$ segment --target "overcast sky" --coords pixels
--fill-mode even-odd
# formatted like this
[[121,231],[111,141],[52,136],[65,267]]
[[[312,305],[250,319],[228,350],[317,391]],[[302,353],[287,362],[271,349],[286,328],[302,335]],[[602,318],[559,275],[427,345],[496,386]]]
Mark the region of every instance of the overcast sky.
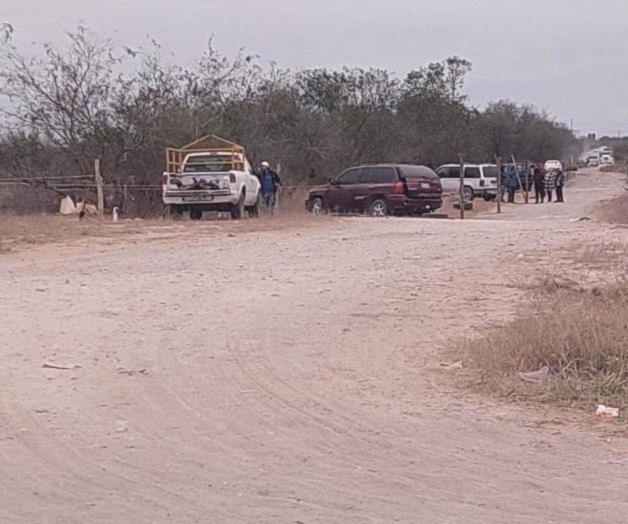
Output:
[[466,86],[471,102],[480,106],[491,100],[505,99],[534,103],[569,124],[571,119],[577,131],[615,134],[628,132],[628,0],[207,0],[0,0],[0,22],[7,21],[15,27],[17,43],[63,39],[63,29],[73,29],[80,21],[102,35],[131,46],[143,44],[148,33],[185,63],[190,63],[200,54],[210,35],[214,35],[215,46],[224,53],[231,53],[242,47],[284,67],[339,67],[345,65],[389,68],[402,76],[409,70],[456,54],[470,60],[475,64]]

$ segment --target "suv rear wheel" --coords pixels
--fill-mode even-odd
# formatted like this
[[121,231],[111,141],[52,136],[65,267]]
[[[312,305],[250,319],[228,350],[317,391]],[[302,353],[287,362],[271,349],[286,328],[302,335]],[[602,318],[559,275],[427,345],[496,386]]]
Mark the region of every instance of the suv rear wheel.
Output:
[[371,216],[378,217],[382,217],[388,215],[388,209],[387,204],[385,199],[381,198],[376,198],[371,201],[368,211]]

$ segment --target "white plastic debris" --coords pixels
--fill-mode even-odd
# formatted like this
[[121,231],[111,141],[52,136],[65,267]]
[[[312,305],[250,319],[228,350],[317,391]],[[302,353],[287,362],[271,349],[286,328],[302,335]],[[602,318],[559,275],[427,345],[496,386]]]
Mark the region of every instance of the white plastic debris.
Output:
[[523,380],[529,382],[539,382],[543,381],[548,378],[549,374],[549,366],[543,366],[542,368],[536,371],[530,372],[520,372],[519,377]]
[[59,213],[62,215],[74,215],[78,213],[76,205],[70,196],[67,195],[61,199]]
[[610,407],[603,405],[598,405],[595,415],[607,418],[614,418],[619,417],[619,408]]

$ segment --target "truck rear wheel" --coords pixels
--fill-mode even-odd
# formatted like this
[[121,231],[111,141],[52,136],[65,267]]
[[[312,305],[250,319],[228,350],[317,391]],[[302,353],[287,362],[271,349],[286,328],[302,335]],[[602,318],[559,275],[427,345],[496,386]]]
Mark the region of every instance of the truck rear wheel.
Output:
[[168,206],[168,212],[170,217],[174,220],[181,220],[182,216],[182,211],[181,206],[172,204]]
[[259,194],[254,205],[249,207],[248,209],[249,217],[259,217],[260,213],[261,201],[261,197]]
[[231,218],[235,220],[241,219],[244,213],[245,208],[244,203],[245,197],[244,193],[242,193],[239,200],[237,204],[232,205],[230,210]]

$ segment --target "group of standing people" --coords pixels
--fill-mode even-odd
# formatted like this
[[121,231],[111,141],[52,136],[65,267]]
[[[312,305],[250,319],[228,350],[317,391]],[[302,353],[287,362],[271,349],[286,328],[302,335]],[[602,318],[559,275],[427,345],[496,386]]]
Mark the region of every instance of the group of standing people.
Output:
[[565,182],[565,175],[563,171],[558,169],[550,170],[544,173],[539,167],[534,167],[533,178],[535,193],[535,203],[543,203],[546,196],[548,202],[552,202],[554,191],[556,196],[555,201],[560,203],[564,202],[564,197],[563,193]]
[[[545,171],[541,167],[535,166],[531,168],[531,175],[535,193],[535,203],[544,203],[546,196],[548,202],[564,202],[563,192],[565,183],[565,175],[563,171],[559,169]],[[503,201],[504,193],[507,193],[508,203],[514,203],[515,199],[515,193],[523,184],[521,177],[514,165],[509,165],[505,167],[502,176],[502,192],[500,196]],[[555,201],[553,199],[555,193]]]

